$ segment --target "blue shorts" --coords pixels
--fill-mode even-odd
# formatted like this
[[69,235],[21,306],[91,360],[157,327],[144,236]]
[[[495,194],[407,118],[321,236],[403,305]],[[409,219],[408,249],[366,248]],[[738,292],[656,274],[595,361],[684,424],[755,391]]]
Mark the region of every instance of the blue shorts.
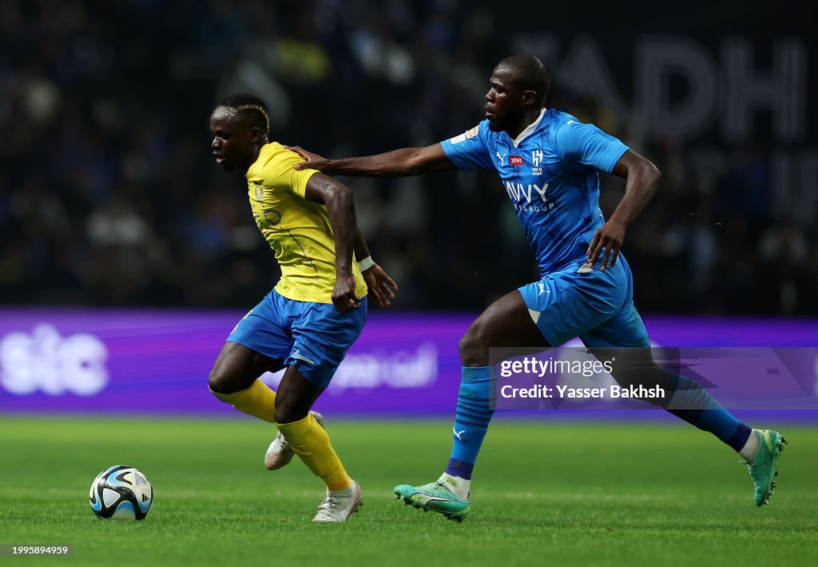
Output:
[[576,273],[585,261],[580,261],[564,270],[549,274],[541,280],[519,288],[533,320],[550,346],[557,347],[578,336],[587,347],[646,347],[650,345],[648,334],[632,300],[633,287],[632,274],[624,256],[620,254],[614,267],[601,271],[597,268],[587,273]]
[[334,305],[293,300],[283,297],[277,291],[273,290],[240,321],[226,340],[237,343],[276,361],[281,361],[283,366],[294,366],[304,378],[320,388],[326,388],[350,346],[357,340],[363,328],[367,311],[367,297],[363,298],[358,309],[345,312],[336,311]]

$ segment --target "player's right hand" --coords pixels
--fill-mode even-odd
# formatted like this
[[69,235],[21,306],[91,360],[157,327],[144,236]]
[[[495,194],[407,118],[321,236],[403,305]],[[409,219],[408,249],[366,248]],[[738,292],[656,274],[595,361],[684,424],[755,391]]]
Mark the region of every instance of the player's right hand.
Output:
[[610,218],[604,225],[597,230],[587,251],[587,262],[593,268],[602,255],[600,270],[604,271],[607,267],[614,268],[619,255],[619,251],[625,236],[625,225]]
[[337,311],[342,312],[357,309],[361,306],[361,298],[358,298],[355,293],[356,285],[354,275],[350,274],[347,276],[341,276],[337,277],[335,286],[331,295],[331,299]]
[[294,169],[298,170],[309,169],[314,169],[319,171],[323,171],[322,167],[323,167],[328,163],[327,159],[317,154],[305,150],[299,146],[286,146],[286,148],[300,155],[305,161],[294,165]]

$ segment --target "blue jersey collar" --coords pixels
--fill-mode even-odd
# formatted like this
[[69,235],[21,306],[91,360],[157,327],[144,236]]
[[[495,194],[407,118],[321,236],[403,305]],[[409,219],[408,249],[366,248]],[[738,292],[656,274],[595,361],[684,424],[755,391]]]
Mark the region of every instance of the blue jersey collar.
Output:
[[547,109],[543,108],[540,113],[536,120],[524,129],[516,138],[511,140],[514,147],[517,148],[528,136],[532,134],[537,127],[541,121]]

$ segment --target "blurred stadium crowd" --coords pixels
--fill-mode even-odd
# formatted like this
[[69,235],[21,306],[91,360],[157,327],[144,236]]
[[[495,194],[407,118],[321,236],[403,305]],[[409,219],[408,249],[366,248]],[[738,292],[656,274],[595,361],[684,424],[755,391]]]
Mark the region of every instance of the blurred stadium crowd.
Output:
[[[227,93],[245,91],[263,96],[271,107],[273,138],[332,156],[378,152],[407,145],[424,145],[458,134],[479,122],[490,70],[511,48],[483,2],[383,0],[178,0],[168,3],[157,0],[3,0],[0,4],[0,303],[7,304],[244,307],[255,304],[277,277],[273,255],[252,222],[241,180],[220,170],[210,157],[208,119],[212,106]],[[627,125],[597,101],[584,99],[561,88],[556,77],[548,104],[595,123],[655,161],[665,174],[659,193],[628,234],[624,249],[635,274],[637,306],[644,312],[818,314],[818,233],[814,227],[773,215],[770,165],[763,149],[752,147],[723,168],[721,176],[703,181],[691,167],[683,149],[668,139],[631,139]],[[401,284],[398,309],[479,310],[498,295],[536,278],[535,264],[506,196],[494,174],[451,174],[399,180],[345,179],[355,189],[359,222],[376,258]],[[624,190],[619,179],[603,180],[603,208],[609,213]]]

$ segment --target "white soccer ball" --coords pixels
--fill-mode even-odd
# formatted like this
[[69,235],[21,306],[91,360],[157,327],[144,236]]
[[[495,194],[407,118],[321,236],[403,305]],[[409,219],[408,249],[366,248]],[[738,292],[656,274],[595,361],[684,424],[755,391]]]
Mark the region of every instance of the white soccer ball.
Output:
[[91,508],[98,518],[107,519],[143,520],[150,509],[153,501],[153,492],[152,487],[145,475],[135,468],[125,465],[115,465],[101,472],[94,480],[90,488],[89,499]]

